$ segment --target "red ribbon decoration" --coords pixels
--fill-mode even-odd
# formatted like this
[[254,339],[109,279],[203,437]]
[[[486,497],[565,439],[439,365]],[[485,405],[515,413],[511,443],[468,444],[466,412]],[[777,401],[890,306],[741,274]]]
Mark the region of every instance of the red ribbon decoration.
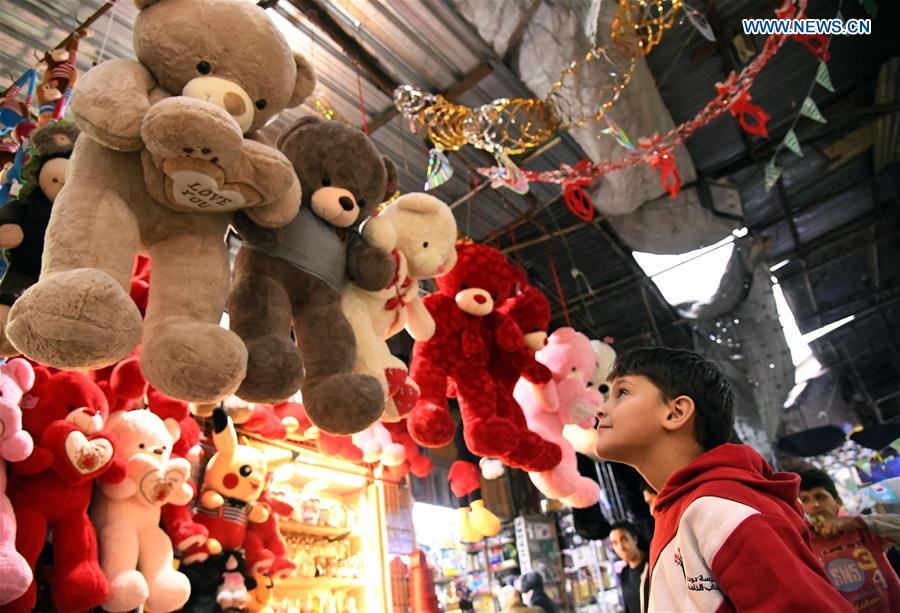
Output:
[[[729,108],[730,113],[737,118],[740,125],[743,130],[750,134],[756,135],[764,138],[768,137],[767,122],[772,118],[767,112],[757,105],[751,102],[752,99],[748,91],[745,90],[732,102]],[[716,89],[720,95],[730,93],[730,85],[728,81],[724,84],[717,84]]]
[[674,199],[680,191],[681,185],[681,178],[676,166],[674,154],[668,150],[663,150],[656,153],[650,163],[652,167],[660,172],[660,180],[662,188],[669,193],[670,197]]
[[590,186],[594,181],[590,176],[592,163],[586,159],[581,161],[571,169],[572,177],[562,182],[564,200],[570,212],[581,220],[589,222],[593,220],[595,213],[595,208],[585,188]]
[[[820,61],[826,62],[831,59],[828,49],[830,41],[830,36],[823,34],[792,34],[787,37],[800,43]],[[797,7],[791,2],[785,2],[783,6],[775,11],[776,16],[780,19],[797,19]]]

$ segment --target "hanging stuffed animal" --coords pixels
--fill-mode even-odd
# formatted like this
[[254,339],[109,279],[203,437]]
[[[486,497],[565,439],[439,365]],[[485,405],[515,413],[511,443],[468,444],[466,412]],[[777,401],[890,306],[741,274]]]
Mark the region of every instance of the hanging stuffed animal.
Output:
[[396,482],[402,481],[408,473],[420,479],[424,479],[431,473],[434,467],[432,460],[427,456],[422,454],[421,450],[407,430],[405,421],[384,423],[385,428],[390,432],[393,442],[401,444],[404,448],[404,462],[397,466],[385,467],[386,478]]
[[16,550],[16,518],[10,501],[6,494],[6,483],[7,479],[6,462],[21,462],[31,454],[34,444],[31,435],[22,429],[22,414],[20,406],[24,393],[30,390],[34,382],[34,372],[30,363],[22,359],[13,359],[0,366],[0,578],[0,605],[4,605],[22,596],[32,582],[32,572],[27,561]]
[[456,460],[452,463],[448,476],[451,492],[457,500],[460,528],[460,537],[463,542],[478,542],[487,537],[496,536],[499,532],[501,523],[494,513],[487,509],[481,495],[481,477],[477,456],[468,449],[460,426],[454,437],[457,450]]
[[405,449],[402,444],[394,442],[391,434],[381,422],[377,422],[368,428],[351,436],[352,443],[363,452],[363,461],[367,463],[380,463],[385,466],[398,466],[405,461]]
[[73,124],[64,121],[37,129],[31,136],[31,158],[23,170],[24,187],[20,191],[17,198],[0,207],[0,246],[9,265],[0,283],[0,356],[11,356],[19,353],[8,341],[5,334],[8,315],[11,307],[23,292],[38,281],[41,269],[45,233],[54,202],[65,181],[68,161],[79,133]]
[[[588,382],[588,387],[598,390],[603,397],[604,401],[608,399],[610,390],[609,376],[612,370],[617,354],[610,344],[597,340],[591,340],[591,345],[594,349],[597,360],[597,365]],[[597,460],[595,449],[595,442],[598,432],[593,427],[584,428],[576,424],[566,424],[563,430],[563,435],[578,453]]]
[[597,483],[579,474],[574,449],[562,435],[564,424],[575,424],[590,428],[596,412],[603,400],[599,391],[588,387],[588,377],[594,373],[597,361],[595,352],[586,336],[570,328],[560,328],[550,335],[547,346],[536,353],[537,360],[549,368],[552,373],[552,380],[544,384],[534,384],[523,378],[515,385],[514,396],[523,410],[530,429],[559,445],[562,451],[562,461],[551,470],[529,473],[530,478],[539,491],[549,498],[559,500],[571,507],[587,507],[597,502],[600,492]]
[[173,556],[172,543],[159,526],[161,507],[165,504],[187,505],[194,494],[189,482],[192,468],[186,459],[169,457],[180,434],[178,423],[171,419],[164,421],[149,410],[118,411],[110,417],[107,427],[117,438],[116,456],[127,464],[127,476],[122,482],[115,484],[102,484],[92,503],[91,517],[98,532],[101,565],[109,583],[109,596],[103,604],[104,611],[125,612],[145,606],[152,611],[162,613],[181,609],[189,597],[190,587],[187,577],[172,568]]
[[[108,583],[99,564],[96,533],[87,513],[95,480],[111,484],[120,483],[126,476],[126,464],[114,456],[115,436],[102,429],[109,411],[105,395],[86,375],[74,372],[51,373],[41,366],[35,370],[36,384],[22,402],[23,406],[32,406],[23,412],[23,425],[36,441],[35,449],[27,459],[13,464],[8,492],[18,523],[16,546],[33,571],[48,534],[52,531],[53,558],[52,595],[54,610],[64,612],[84,611],[101,605],[108,598]],[[13,613],[26,613],[33,610],[36,598],[36,587],[34,581],[25,594],[4,609]]]
[[302,117],[279,136],[278,147],[293,164],[303,190],[303,206],[293,222],[272,232],[257,226],[241,215],[235,220],[244,242],[236,258],[228,307],[231,329],[245,341],[249,353],[247,373],[237,395],[248,402],[278,403],[284,401],[301,388],[304,406],[311,421],[320,429],[335,434],[353,434],[375,422],[384,410],[384,392],[375,377],[353,374],[357,348],[352,328],[340,308],[341,293],[349,280],[368,290],[379,290],[389,283],[394,266],[389,253],[364,241],[355,228],[388,196],[395,172],[393,164],[377,152],[371,140],[361,132],[338,121],[322,121],[313,117]]
[[419,297],[419,281],[450,272],[456,260],[455,242],[457,234],[456,221],[449,207],[437,198],[423,193],[412,193],[401,196],[363,226],[362,236],[371,243],[390,252],[395,262],[395,272],[387,287],[378,291],[367,291],[350,282],[342,294],[341,308],[353,328],[357,346],[356,373],[369,375],[378,379],[386,396],[383,421],[396,421],[410,411],[418,398],[418,388],[407,375],[407,365],[391,353],[385,341],[405,327],[415,340],[427,340],[434,334],[434,322]]
[[437,325],[432,339],[415,343],[410,373],[422,391],[419,401],[407,418],[409,432],[417,442],[427,447],[440,447],[452,441],[456,425],[447,408],[448,384],[452,385],[459,400],[465,439],[469,448],[478,456],[500,457],[511,453],[518,444],[516,427],[510,420],[498,414],[498,388],[490,372],[491,363],[508,355],[524,360],[531,357],[522,332],[513,319],[494,308],[511,296],[515,281],[508,273],[508,264],[501,252],[484,244],[457,245],[458,259],[452,271],[436,279],[438,290],[425,298],[424,303]]
[[[290,163],[281,153],[251,137],[281,110],[301,104],[314,88],[315,78],[307,61],[293,51],[263,8],[244,1],[188,2],[181,0],[139,0],[134,30],[135,60],[120,58],[100,63],[81,77],[68,110],[83,134],[76,144],[66,186],[55,204],[47,231],[41,280],[22,295],[10,313],[7,337],[25,356],[58,368],[97,369],[127,357],[142,339],[141,369],[154,387],[180,400],[215,403],[236,390],[246,371],[247,351],[239,336],[219,326],[229,283],[228,253],[223,238],[236,210],[243,210],[261,226],[274,227],[290,222],[300,207],[300,187]],[[137,251],[150,253],[154,272],[145,321],[128,295],[132,261]],[[198,35],[198,24],[214,24]]]
[[37,89],[37,95],[39,107],[38,125],[43,126],[55,121],[59,121],[63,116],[70,99],[78,77],[77,64],[77,53],[80,39],[84,36],[84,32],[79,30],[73,33],[64,47],[52,49],[45,52],[42,62],[45,66],[42,82]]
[[269,509],[269,517],[263,523],[249,523],[243,545],[247,565],[250,571],[254,576],[264,574],[274,579],[282,579],[292,574],[296,566],[288,557],[285,541],[278,527],[277,517],[290,518],[294,510],[293,506],[283,500],[267,488],[265,492],[260,496],[259,503]]

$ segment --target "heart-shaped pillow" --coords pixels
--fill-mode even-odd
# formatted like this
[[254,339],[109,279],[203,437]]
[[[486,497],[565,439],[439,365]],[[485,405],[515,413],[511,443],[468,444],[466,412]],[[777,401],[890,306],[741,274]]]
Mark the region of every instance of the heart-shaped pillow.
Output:
[[145,474],[140,480],[139,491],[144,500],[152,506],[161,506],[167,503],[172,495],[180,491],[183,485],[190,476],[183,466],[169,464],[165,469],[156,469]]
[[108,464],[113,458],[113,447],[110,441],[105,438],[97,438],[89,439],[80,431],[73,431],[65,438],[65,452],[71,463],[79,473],[86,475],[98,471]]

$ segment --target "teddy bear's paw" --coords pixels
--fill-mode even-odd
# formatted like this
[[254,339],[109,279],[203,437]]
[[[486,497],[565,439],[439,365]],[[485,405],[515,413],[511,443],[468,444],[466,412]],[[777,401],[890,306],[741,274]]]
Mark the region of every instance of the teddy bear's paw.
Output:
[[464,435],[467,445],[474,454],[484,457],[498,457],[511,453],[518,443],[517,430],[511,421],[497,417],[492,417],[487,419],[477,419],[464,424]]
[[203,100],[181,96],[176,96],[156,102],[149,110],[142,121],[141,134],[147,150],[157,159],[197,159],[211,162],[224,168],[232,166],[240,159],[244,140],[240,127],[230,114],[218,106]]
[[32,582],[32,572],[26,560],[13,548],[12,543],[5,543],[0,553],[0,569],[3,569],[4,577],[0,584],[0,604],[5,604],[13,601],[25,593]]
[[[109,592],[109,587],[106,579],[96,560],[85,560],[66,571],[61,571],[58,566],[52,584],[52,600],[56,610],[67,611],[83,611],[92,609],[102,604],[107,599]],[[68,555],[79,555],[75,551]]]
[[140,340],[142,320],[139,310],[128,294],[111,275],[99,269],[81,268],[52,275],[27,290],[11,309],[7,334],[12,343],[27,356],[44,364],[58,368],[95,369],[114,363],[130,354]]
[[286,400],[296,393],[300,386],[304,376],[304,367],[301,354],[296,344],[289,336],[278,334],[269,334],[246,341],[248,359],[246,376],[237,391],[237,395],[245,401],[272,404],[277,404]]
[[174,570],[168,569],[157,574],[155,579],[149,587],[149,596],[146,601],[145,608],[150,611],[162,613],[179,610],[184,606],[190,596],[191,588],[188,578],[183,574]]
[[337,374],[319,379],[305,381],[302,387],[303,402],[310,420],[320,429],[330,434],[345,435],[360,432],[376,421],[384,411],[384,395],[380,383],[373,377],[365,375]]
[[451,442],[457,425],[446,408],[437,405],[429,402],[421,400],[407,418],[407,425],[409,433],[416,442],[423,446],[432,448],[441,447]]
[[143,574],[135,570],[127,570],[111,578],[109,585],[109,595],[102,606],[106,611],[115,612],[130,611],[140,606],[147,598],[149,594],[149,589]]
[[512,467],[531,472],[540,472],[550,470],[559,464],[563,456],[559,446],[543,439],[535,433],[529,431],[518,437],[518,443],[512,452],[505,456],[504,460]]
[[148,333],[142,349],[141,364],[145,376],[154,387],[171,397],[188,402],[203,403],[217,402],[235,392],[245,375],[247,359],[247,351],[241,339],[236,334],[211,323],[182,320],[153,326],[153,331]]

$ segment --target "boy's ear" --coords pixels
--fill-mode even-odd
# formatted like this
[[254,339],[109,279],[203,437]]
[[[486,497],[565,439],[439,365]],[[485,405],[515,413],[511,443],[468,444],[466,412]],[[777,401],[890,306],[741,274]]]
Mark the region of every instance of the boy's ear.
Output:
[[694,401],[688,396],[683,395],[677,397],[666,404],[667,408],[667,412],[662,424],[663,428],[672,431],[678,430],[692,423],[695,412],[695,408]]

